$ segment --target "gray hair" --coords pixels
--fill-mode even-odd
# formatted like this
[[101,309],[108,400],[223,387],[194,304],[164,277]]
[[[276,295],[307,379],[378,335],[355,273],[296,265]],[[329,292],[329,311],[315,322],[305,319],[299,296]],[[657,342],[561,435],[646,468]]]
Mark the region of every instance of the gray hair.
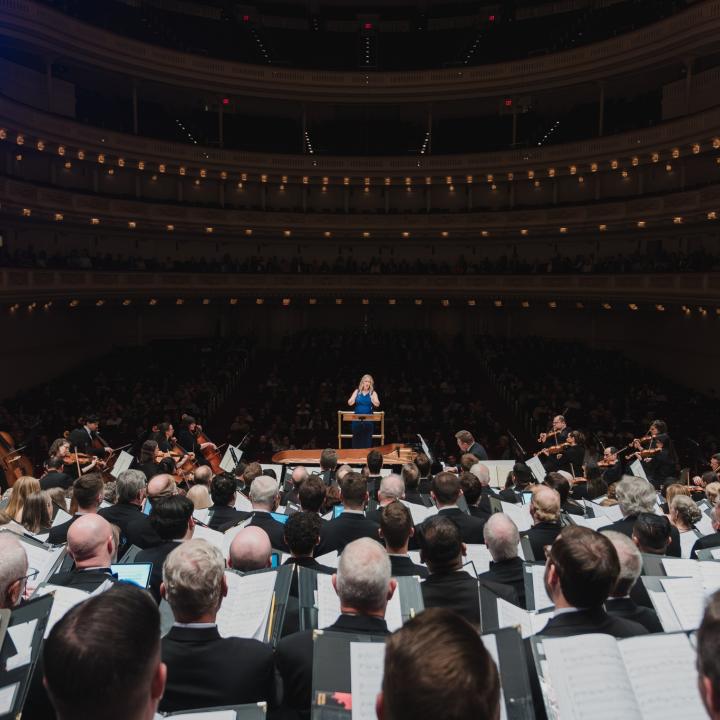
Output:
[[385,608],[391,575],[391,563],[386,551],[378,542],[370,538],[361,538],[348,544],[340,556],[338,563],[336,584],[337,592],[342,604],[356,610],[374,611]]
[[251,502],[254,504],[271,507],[275,498],[278,493],[279,487],[278,481],[269,476],[261,475],[253,480],[251,485],[249,494]]
[[401,477],[396,474],[391,474],[381,479],[380,487],[377,493],[387,499],[398,500],[403,498],[405,494],[405,486]]
[[488,468],[482,463],[479,462],[470,467],[470,471],[480,482],[484,486],[488,486],[490,481],[490,473]]
[[25,551],[20,542],[10,532],[4,531],[0,534],[0,608],[4,607],[4,605],[9,587],[16,581],[26,575],[28,570],[28,559]]
[[120,473],[117,479],[118,504],[133,502],[140,491],[146,488],[146,476],[142,471],[130,469]]
[[634,476],[626,475],[617,483],[616,490],[616,498],[624,517],[645,512],[653,513],[657,497],[655,489],[649,482],[642,478]]
[[614,597],[622,597],[628,594],[637,581],[642,571],[642,558],[639,550],[631,538],[620,532],[607,530],[600,533],[607,537],[615,548],[620,564],[620,572],[614,588],[610,594]]
[[679,519],[686,525],[691,527],[701,519],[702,514],[696,503],[689,496],[683,495],[677,495],[671,500],[670,510],[675,512]]
[[509,516],[503,513],[494,513],[486,522],[483,529],[483,538],[490,554],[495,562],[512,559],[518,556],[518,545],[520,541],[518,528]]
[[207,613],[216,611],[220,605],[222,593],[222,581],[225,569],[225,562],[220,550],[203,539],[191,539],[179,544],[167,557],[163,566],[163,581],[166,592],[166,598],[177,620],[190,621]]

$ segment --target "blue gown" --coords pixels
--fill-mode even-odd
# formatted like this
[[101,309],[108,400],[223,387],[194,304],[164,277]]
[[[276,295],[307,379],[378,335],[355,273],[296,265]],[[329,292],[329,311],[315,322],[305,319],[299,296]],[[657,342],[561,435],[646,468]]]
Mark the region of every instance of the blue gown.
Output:
[[[352,421],[352,448],[368,448],[372,447],[372,438],[374,423],[371,421]],[[371,398],[371,394],[357,392],[354,410],[355,414],[373,414],[373,408]]]

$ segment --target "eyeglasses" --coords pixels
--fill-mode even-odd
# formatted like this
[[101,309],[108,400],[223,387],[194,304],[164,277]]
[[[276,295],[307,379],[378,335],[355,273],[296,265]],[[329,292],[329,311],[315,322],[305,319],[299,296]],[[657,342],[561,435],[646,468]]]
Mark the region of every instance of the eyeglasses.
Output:
[[19,581],[25,581],[25,582],[33,580],[38,576],[40,571],[36,569],[34,569],[26,575],[21,577],[16,580]]

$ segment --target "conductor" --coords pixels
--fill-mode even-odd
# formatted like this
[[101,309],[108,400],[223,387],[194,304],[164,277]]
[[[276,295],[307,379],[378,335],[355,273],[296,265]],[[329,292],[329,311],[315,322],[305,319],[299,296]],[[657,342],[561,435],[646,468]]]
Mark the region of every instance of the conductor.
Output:
[[[373,408],[379,407],[380,403],[378,396],[374,389],[374,381],[371,375],[365,374],[361,379],[358,386],[348,400],[348,405],[354,408],[355,414],[368,415],[373,414]],[[372,447],[373,422],[369,420],[357,420],[352,422],[352,448],[367,448]]]

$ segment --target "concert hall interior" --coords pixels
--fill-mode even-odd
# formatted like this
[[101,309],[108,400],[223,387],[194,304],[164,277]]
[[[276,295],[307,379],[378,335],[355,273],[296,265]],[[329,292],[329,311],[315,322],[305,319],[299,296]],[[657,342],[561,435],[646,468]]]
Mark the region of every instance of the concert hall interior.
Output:
[[261,0],[0,0],[0,717],[28,720],[246,720],[561,719],[593,717],[720,718],[720,435],[718,382],[720,309],[720,0]]

